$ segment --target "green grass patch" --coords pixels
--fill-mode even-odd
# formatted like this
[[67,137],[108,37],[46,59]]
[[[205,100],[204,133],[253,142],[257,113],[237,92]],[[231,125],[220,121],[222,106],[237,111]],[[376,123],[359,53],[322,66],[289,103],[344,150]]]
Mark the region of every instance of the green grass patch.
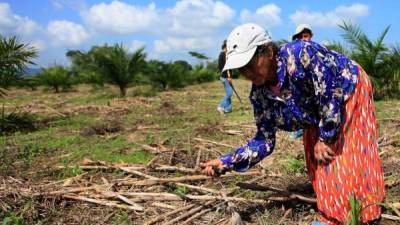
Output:
[[58,175],[59,179],[65,179],[65,178],[78,176],[78,175],[83,173],[83,170],[78,166],[75,166],[71,167],[67,167],[62,170]]
[[81,143],[81,137],[78,135],[67,135],[69,136],[65,136],[57,138],[53,138],[49,140],[48,141],[46,144],[49,149],[57,149],[61,148],[65,149],[69,147],[70,146],[74,146],[72,145]]
[[349,218],[348,225],[359,225],[361,221],[362,204],[361,203],[354,194],[354,195],[349,196],[350,208],[349,214]]
[[23,225],[27,224],[23,217],[19,216],[16,213],[9,211],[5,213],[4,217],[1,222],[2,225]]
[[134,87],[131,91],[130,95],[134,97],[140,96],[143,97],[153,97],[158,95],[159,93],[159,92],[150,86],[137,86],[139,87]]
[[174,191],[175,194],[179,196],[185,196],[188,192],[188,191],[187,187],[183,186],[177,186]]
[[29,96],[25,95],[19,95],[12,98],[5,96],[4,98],[0,98],[0,103],[1,105],[6,104],[4,105],[11,104],[17,106],[29,100]]
[[140,150],[136,150],[134,146],[126,142],[125,138],[121,136],[116,138],[112,140],[106,140],[101,137],[91,137],[87,139],[82,139],[81,143],[73,148],[70,155],[62,160],[63,163],[77,162],[86,157],[94,160],[98,160],[115,163],[113,162],[140,163],[146,163],[152,159],[153,155],[146,151]]
[[305,164],[304,159],[298,159],[292,156],[288,156],[288,162],[286,167],[285,168],[285,172],[288,173],[298,173],[305,172]]
[[106,103],[110,100],[116,98],[120,96],[116,93],[109,92],[105,92],[101,90],[100,94],[99,92],[98,94],[97,91],[91,94],[84,96],[80,96],[74,97],[68,100],[68,103],[71,103],[79,105],[93,104]]
[[22,148],[18,151],[18,155],[17,157],[18,159],[22,159],[26,164],[30,165],[36,157],[40,156],[41,155],[46,154],[46,149],[41,147],[36,144],[29,144],[22,146]]
[[111,223],[117,225],[134,225],[137,224],[133,221],[132,220],[129,215],[126,211],[120,210],[112,219]]
[[78,116],[60,118],[50,123],[50,127],[61,127],[71,129],[79,129],[84,126],[92,124],[96,122],[96,118],[93,118],[95,117],[89,115],[85,115],[81,114],[82,115],[76,115]]
[[384,100],[380,101],[375,101],[376,110],[378,119],[389,118],[399,118],[400,110],[400,101],[396,100],[388,100],[382,101]]

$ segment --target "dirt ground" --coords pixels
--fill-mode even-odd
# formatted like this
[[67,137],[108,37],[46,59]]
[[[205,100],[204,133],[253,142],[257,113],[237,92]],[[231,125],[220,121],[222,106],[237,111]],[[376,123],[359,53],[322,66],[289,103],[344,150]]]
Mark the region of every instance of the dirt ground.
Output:
[[[235,99],[236,109],[232,114],[221,115],[214,109],[222,95],[218,82],[176,91],[169,91],[151,97],[135,96],[120,98],[107,94],[116,90],[112,88],[99,92],[94,92],[88,87],[79,87],[73,92],[57,95],[39,90],[34,93],[23,90],[12,90],[4,104],[6,111],[16,108],[37,115],[35,122],[36,130],[2,134],[0,153],[0,220],[5,224],[231,224],[232,220],[239,221],[243,224],[310,224],[318,214],[313,200],[315,196],[306,174],[302,139],[291,139],[286,132],[278,132],[275,152],[245,174],[228,174],[212,178],[202,176],[199,172],[199,162],[214,158],[244,143],[254,135],[255,129],[252,119],[252,110],[247,100],[242,106]],[[382,212],[393,219],[383,218],[380,224],[400,224],[398,210],[391,203],[400,203],[400,118],[398,113],[400,106],[398,102],[377,102],[380,132],[380,152],[385,177],[386,197]],[[254,183],[270,189],[266,191],[256,191],[237,187],[238,183]],[[242,96],[247,96],[248,84],[244,81],[238,81],[237,88]]]

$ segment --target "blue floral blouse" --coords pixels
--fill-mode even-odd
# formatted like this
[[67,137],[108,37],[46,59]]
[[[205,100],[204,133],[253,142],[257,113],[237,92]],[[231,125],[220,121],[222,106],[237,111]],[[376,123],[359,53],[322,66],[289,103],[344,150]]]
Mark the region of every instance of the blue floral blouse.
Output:
[[245,171],[272,153],[275,143],[275,134],[278,128],[287,131],[294,131],[312,126],[318,126],[320,131],[320,140],[329,143],[335,142],[343,116],[342,111],[344,103],[354,91],[358,76],[358,64],[343,55],[328,49],[312,41],[297,40],[281,47],[277,56],[277,74],[279,83],[278,90],[273,92],[268,85],[258,86],[253,85],[250,94],[250,100],[253,106],[255,119],[257,127],[257,132],[254,138],[248,142],[246,146],[242,146],[232,153],[222,155],[220,159],[226,168],[238,171]]

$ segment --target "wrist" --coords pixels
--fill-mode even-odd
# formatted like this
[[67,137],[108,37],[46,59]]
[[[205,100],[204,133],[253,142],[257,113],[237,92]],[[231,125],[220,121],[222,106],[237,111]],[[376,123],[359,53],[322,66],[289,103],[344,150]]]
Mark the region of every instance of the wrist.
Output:
[[228,154],[223,155],[219,157],[219,160],[223,168],[232,168],[233,162],[233,158],[232,154],[228,153]]

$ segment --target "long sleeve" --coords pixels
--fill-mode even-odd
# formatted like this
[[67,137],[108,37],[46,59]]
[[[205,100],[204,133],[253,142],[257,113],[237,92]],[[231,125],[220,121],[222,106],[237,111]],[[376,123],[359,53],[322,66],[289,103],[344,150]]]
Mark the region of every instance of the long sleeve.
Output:
[[250,99],[253,105],[255,118],[257,127],[257,132],[254,138],[245,145],[235,150],[234,152],[226,154],[220,157],[220,159],[224,165],[226,167],[230,170],[234,170],[240,172],[246,171],[247,170],[272,153],[275,143],[275,133],[276,131],[274,114],[269,111],[273,109],[270,107],[262,107],[261,103],[252,96]]
[[226,54],[222,51],[223,52],[220,52],[218,60],[218,68],[221,73],[226,62],[225,55]]
[[317,49],[309,45],[302,49],[300,60],[306,70],[310,72],[314,87],[315,94],[319,102],[319,106],[318,110],[320,118],[319,125],[320,135],[319,139],[327,143],[333,143],[336,141],[340,126],[342,111],[344,103],[344,99],[341,76],[338,63],[339,63],[333,55],[326,49]]

